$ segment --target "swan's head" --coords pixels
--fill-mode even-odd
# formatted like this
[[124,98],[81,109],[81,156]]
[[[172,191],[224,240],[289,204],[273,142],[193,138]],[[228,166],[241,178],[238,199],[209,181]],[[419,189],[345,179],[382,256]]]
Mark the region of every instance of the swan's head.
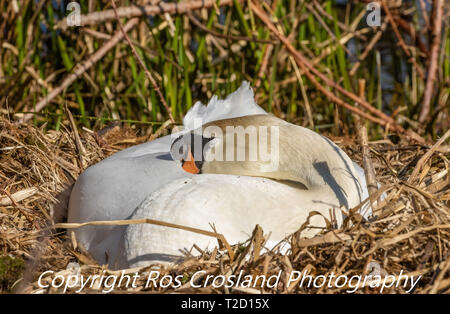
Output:
[[201,173],[202,168],[204,161],[204,154],[209,148],[211,142],[214,138],[212,137],[208,138],[194,132],[189,132],[189,133],[182,135],[174,140],[171,146],[170,151],[173,160],[180,160],[184,170],[190,173],[195,174]]
[[[271,177],[267,172],[273,172],[278,169],[279,159],[279,132],[278,128],[280,123],[278,119],[265,115],[253,115],[214,121],[205,124],[198,128],[180,136],[173,141],[170,151],[173,160],[180,160],[184,170],[193,174],[201,173],[216,174],[243,175]],[[279,174],[271,174],[275,175],[277,179]]]

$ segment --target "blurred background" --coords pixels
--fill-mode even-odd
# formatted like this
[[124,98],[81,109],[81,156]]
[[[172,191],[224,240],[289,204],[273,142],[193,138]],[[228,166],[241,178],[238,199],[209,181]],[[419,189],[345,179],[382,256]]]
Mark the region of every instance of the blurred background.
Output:
[[[399,124],[424,136],[435,139],[449,128],[450,60],[449,1],[440,0],[385,0],[388,13],[379,0],[379,26],[368,26],[368,20],[375,21],[368,6],[369,1],[321,0],[256,1],[278,29],[290,42],[319,71],[348,91],[364,97],[374,107],[394,118]],[[46,129],[59,130],[65,119],[64,104],[68,106],[78,126],[98,130],[116,120],[132,126],[139,135],[152,134],[170,117],[124,38],[117,43],[40,109],[35,106],[61,84],[98,50],[107,45],[113,35],[120,31],[115,17],[95,20],[88,25],[67,27],[65,18],[72,12],[75,3],[79,5],[81,15],[111,10],[111,2],[107,0],[0,0],[0,115],[14,121],[21,119],[25,113],[34,112],[29,121]],[[177,123],[181,123],[183,116],[197,100],[206,103],[213,94],[223,98],[240,86],[243,80],[249,81],[254,89],[258,104],[268,111],[291,122],[323,132],[339,135],[352,133],[355,127],[353,115],[330,99],[302,73],[286,48],[251,8],[251,0],[240,1],[234,0],[214,3],[206,8],[178,14],[164,13],[162,9],[157,14],[141,16],[138,23],[128,33],[145,64],[155,79]],[[428,113],[421,115],[433,48],[436,8],[443,3],[439,44]],[[162,7],[160,0],[116,1],[118,7],[145,6]],[[375,139],[383,137],[384,131],[378,124],[368,122],[369,137]],[[336,92],[319,79],[319,83],[353,106],[355,102]],[[359,90],[361,79],[365,83],[363,92]],[[123,25],[131,19],[121,18]]]

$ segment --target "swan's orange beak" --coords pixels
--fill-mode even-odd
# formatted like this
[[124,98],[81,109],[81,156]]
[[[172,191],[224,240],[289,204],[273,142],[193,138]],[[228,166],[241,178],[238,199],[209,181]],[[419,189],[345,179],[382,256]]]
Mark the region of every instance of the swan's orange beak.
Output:
[[194,174],[198,174],[200,171],[196,165],[195,162],[194,158],[191,152],[189,150],[187,160],[183,161],[182,167],[185,171]]

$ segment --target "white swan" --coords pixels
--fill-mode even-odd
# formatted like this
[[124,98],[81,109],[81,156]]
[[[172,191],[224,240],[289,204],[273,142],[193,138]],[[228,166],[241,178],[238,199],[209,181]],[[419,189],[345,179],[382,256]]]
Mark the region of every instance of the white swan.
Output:
[[[266,178],[242,176],[238,174],[209,174],[193,175],[183,171],[179,161],[174,161],[169,153],[172,142],[177,136],[168,136],[121,151],[91,167],[81,174],[73,189],[69,204],[69,222],[79,222],[136,218],[149,218],[209,230],[211,224],[233,244],[247,239],[256,224],[260,224],[266,232],[272,232],[271,240],[280,240],[300,227],[305,221],[311,211],[317,211],[329,218],[330,208],[352,207],[368,197],[363,170],[352,162],[347,155],[329,140],[307,129],[295,126],[297,133],[290,138],[288,142],[298,142],[297,149],[303,147],[302,157],[297,160],[306,172],[296,177],[305,179],[304,184],[308,190]],[[194,243],[201,247],[210,249],[217,244],[216,239],[182,230],[146,224],[114,227],[84,227],[76,230],[77,239],[93,256],[100,263],[108,263],[111,268],[142,266],[151,261],[173,261],[183,249],[190,249]],[[188,131],[193,129],[195,118],[201,118],[204,123],[217,120],[253,115],[267,114],[253,101],[253,93],[248,83],[244,82],[238,90],[222,101],[213,96],[207,107],[198,102],[187,114],[183,122]],[[324,226],[324,219],[315,215],[310,221],[313,226]],[[320,229],[305,230],[305,236],[311,236]],[[326,168],[320,167],[322,160],[327,162]],[[371,213],[366,207],[363,217]],[[343,217],[337,214],[338,224]],[[338,190],[330,180],[338,183]],[[307,187],[315,182],[314,188]]]

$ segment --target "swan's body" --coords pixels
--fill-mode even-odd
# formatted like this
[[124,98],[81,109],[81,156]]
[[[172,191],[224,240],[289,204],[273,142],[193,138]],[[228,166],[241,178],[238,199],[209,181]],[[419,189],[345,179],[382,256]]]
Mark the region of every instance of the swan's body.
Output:
[[[149,217],[151,208],[151,218],[211,231],[210,223],[214,223],[217,232],[224,234],[228,242],[233,244],[247,240],[251,235],[256,224],[260,224],[265,232],[271,232],[270,240],[279,241],[299,229],[306,220],[310,212],[304,209],[315,209],[325,216],[329,218],[329,207],[339,207],[333,194],[321,195],[320,199],[313,199],[308,191],[276,181],[264,178],[215,174],[196,175],[191,178],[175,180],[145,199],[132,215],[132,219]],[[142,266],[152,260],[165,261],[171,261],[179,255],[181,249],[191,250],[194,243],[202,249],[211,249],[217,245],[217,239],[176,229],[146,224],[128,226],[125,236],[125,250],[130,266]],[[325,220],[317,214],[310,219],[311,225],[318,227],[325,227]],[[308,237],[317,233],[321,229],[307,229],[302,235]],[[137,243],[145,243],[145,245],[134,245]],[[199,253],[195,249],[192,253]],[[337,215],[339,220],[342,215]],[[315,202],[320,202],[320,206]]]
[[[263,124],[270,120],[281,127],[280,163],[282,175],[275,173],[266,177],[277,179],[287,179],[303,183],[307,190],[281,182],[259,177],[249,177],[244,175],[260,176],[254,172],[246,172],[233,166],[220,169],[213,163],[205,164],[204,172],[225,174],[208,174],[192,175],[182,170],[179,161],[172,160],[169,152],[174,136],[169,136],[122,151],[87,169],[78,179],[73,190],[69,205],[69,222],[78,222],[135,218],[150,218],[207,230],[211,230],[210,223],[233,244],[247,239],[256,224],[260,224],[266,232],[272,232],[271,240],[280,240],[297,229],[305,222],[311,211],[316,211],[329,218],[331,208],[351,208],[367,197],[363,171],[351,161],[347,155],[329,140],[309,130],[266,115],[261,117],[265,112],[253,102],[253,93],[246,82],[224,101],[212,100],[207,108],[198,103],[187,115],[183,124],[192,130],[194,118],[200,117],[205,122],[251,115],[260,115],[245,118],[246,122]],[[152,261],[169,261],[180,255],[180,250],[191,248],[194,243],[203,248],[210,248],[218,243],[215,239],[182,230],[146,224],[115,227],[82,227],[75,232],[79,240],[101,264],[106,262],[113,268],[139,266]],[[310,222],[316,226],[325,226],[324,220],[316,215]],[[308,229],[303,235],[311,236],[320,229]],[[342,217],[337,211],[338,224]]]

